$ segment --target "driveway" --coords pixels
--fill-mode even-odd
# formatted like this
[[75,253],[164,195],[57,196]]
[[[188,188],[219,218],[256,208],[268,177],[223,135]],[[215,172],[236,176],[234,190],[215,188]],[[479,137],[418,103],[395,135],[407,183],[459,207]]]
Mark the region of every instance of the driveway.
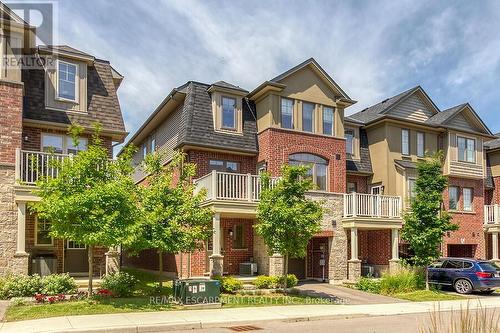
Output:
[[369,293],[345,287],[317,282],[303,282],[298,284],[295,288],[300,290],[302,294],[308,295],[312,297],[337,298],[342,300],[343,303],[352,305],[373,304],[381,304],[398,303],[409,302],[407,301],[386,296]]

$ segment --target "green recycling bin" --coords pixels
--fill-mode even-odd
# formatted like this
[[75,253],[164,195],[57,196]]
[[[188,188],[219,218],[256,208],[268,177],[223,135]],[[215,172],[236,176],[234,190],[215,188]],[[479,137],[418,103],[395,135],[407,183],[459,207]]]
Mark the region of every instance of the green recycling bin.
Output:
[[174,281],[173,292],[175,300],[183,304],[192,304],[215,303],[220,303],[220,283],[218,280],[200,279],[179,279]]

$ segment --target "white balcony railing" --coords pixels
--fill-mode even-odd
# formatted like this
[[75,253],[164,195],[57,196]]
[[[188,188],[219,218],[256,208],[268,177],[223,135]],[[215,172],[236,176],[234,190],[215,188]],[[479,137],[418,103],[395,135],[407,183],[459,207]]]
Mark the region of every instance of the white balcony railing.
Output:
[[401,218],[401,213],[402,209],[401,202],[402,204],[401,197],[397,196],[377,195],[357,193],[344,194],[344,217],[356,217],[358,216],[363,217],[386,218]]
[[[207,191],[207,199],[212,200],[248,201],[252,202],[260,200],[261,187],[260,176],[256,175],[231,173],[212,171],[212,172],[195,180],[194,183],[198,192],[204,187]],[[270,181],[274,184],[278,179],[273,177]]]
[[484,208],[484,223],[487,224],[496,224],[500,223],[500,206],[497,204],[493,205],[485,205]]
[[58,170],[55,166],[56,163],[72,156],[65,154],[57,154],[35,151],[31,151],[16,149],[16,179],[20,184],[33,185],[40,179],[48,177],[52,177],[53,178],[58,176]]

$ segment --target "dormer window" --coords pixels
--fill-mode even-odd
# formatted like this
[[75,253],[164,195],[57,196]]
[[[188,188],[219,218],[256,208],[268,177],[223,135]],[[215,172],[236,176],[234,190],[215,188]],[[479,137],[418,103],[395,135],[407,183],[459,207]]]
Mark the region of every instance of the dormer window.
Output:
[[222,100],[222,128],[225,129],[236,130],[236,100],[235,98],[225,97],[223,95]]
[[62,61],[58,61],[57,70],[58,79],[57,82],[57,98],[62,100],[66,100],[70,101],[77,102],[78,96],[78,85],[77,81],[78,73],[77,74],[78,69],[77,65],[67,62]]

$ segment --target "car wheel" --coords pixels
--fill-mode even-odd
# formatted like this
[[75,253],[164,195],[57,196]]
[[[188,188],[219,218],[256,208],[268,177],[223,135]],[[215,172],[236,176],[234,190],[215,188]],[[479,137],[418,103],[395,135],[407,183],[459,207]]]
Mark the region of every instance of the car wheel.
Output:
[[454,284],[454,288],[457,293],[462,294],[468,294],[472,292],[473,288],[472,284],[467,280],[463,279],[458,279]]

